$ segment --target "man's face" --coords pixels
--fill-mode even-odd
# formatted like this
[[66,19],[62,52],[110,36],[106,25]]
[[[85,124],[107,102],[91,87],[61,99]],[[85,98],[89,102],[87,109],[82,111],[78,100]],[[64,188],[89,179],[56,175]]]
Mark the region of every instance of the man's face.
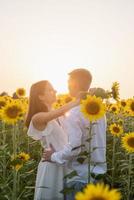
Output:
[[74,97],[78,95],[79,91],[79,86],[76,80],[70,77],[69,76],[68,83],[68,89],[71,96]]

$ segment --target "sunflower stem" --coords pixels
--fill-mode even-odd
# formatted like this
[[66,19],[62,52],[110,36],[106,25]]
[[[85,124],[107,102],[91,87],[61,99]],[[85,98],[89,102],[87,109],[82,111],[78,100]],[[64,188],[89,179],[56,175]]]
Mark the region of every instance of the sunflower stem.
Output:
[[112,188],[114,186],[114,182],[115,170],[115,153],[116,139],[114,135],[113,137],[113,145],[112,158]]
[[88,183],[92,182],[91,181],[91,175],[90,170],[91,172],[90,167],[91,153],[91,137],[92,133],[91,135],[92,127],[92,122],[90,122],[89,136],[89,140],[90,138],[89,143],[89,150],[88,154],[89,152],[88,157]]
[[12,136],[13,142],[13,155],[16,156],[17,154],[17,147],[16,134],[16,125],[13,125],[13,135],[12,133],[13,138]]
[[130,152],[129,156],[129,160],[128,169],[128,193],[127,200],[130,200],[131,190],[131,177],[132,163],[132,155]]
[[[20,192],[19,189],[20,191],[20,173],[18,169],[17,174],[17,194],[21,193]],[[17,198],[18,200],[18,197]]]
[[[16,191],[17,187],[16,188],[17,184],[17,173],[15,169],[13,171],[13,189],[12,200],[16,200],[16,196],[17,190]],[[17,126],[13,125],[13,131],[12,135],[13,143],[13,157],[15,158],[17,154],[17,150],[16,139],[16,127]]]
[[15,169],[14,168],[13,175],[13,187],[12,200],[16,200],[17,198],[16,194],[17,196],[17,173]]
[[3,160],[3,171],[2,169],[3,173],[3,177],[5,181],[6,173],[6,155],[4,154],[6,154],[5,150],[6,140],[6,135],[5,131],[6,133],[5,128],[5,124],[6,123],[2,122],[2,134],[3,138],[2,143],[4,147],[3,152],[4,155]]

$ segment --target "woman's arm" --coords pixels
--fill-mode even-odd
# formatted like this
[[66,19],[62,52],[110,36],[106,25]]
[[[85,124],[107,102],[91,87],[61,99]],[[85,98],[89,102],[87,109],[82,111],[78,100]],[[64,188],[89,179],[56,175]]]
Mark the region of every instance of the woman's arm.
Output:
[[57,118],[62,115],[66,112],[70,110],[72,108],[78,105],[79,105],[80,101],[80,99],[77,99],[77,100],[70,102],[64,105],[58,109],[57,110],[53,110],[48,112],[41,112],[36,114],[32,117],[32,121],[35,128],[38,130],[42,131],[46,126],[47,122],[51,121],[52,120]]

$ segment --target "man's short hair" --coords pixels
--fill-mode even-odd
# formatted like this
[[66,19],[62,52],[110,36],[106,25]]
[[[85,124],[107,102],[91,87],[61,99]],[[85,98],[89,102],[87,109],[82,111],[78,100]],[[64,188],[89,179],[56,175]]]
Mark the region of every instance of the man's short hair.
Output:
[[92,75],[91,75],[90,71],[86,70],[88,69],[79,68],[77,69],[75,69],[69,73],[70,77],[73,79],[74,79],[79,83],[81,91],[82,90],[84,90],[84,91],[89,89],[92,79]]

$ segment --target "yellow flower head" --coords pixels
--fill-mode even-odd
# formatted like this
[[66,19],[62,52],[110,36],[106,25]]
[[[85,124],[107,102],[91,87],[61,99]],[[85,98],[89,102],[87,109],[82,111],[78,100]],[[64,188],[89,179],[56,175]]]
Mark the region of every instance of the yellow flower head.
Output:
[[22,160],[23,161],[28,161],[30,158],[29,154],[22,152],[18,155],[18,158]]
[[93,96],[87,95],[87,98],[86,99],[81,101],[81,111],[84,115],[87,118],[91,121],[94,121],[99,119],[104,116],[106,108],[105,110],[105,106],[104,103],[103,103],[101,98]]
[[0,109],[2,109],[7,103],[6,99],[2,96],[0,96]]
[[17,122],[23,115],[23,106],[21,104],[14,101],[12,101],[12,102],[6,105],[2,110],[2,117],[5,122],[9,124],[13,124]]
[[62,105],[62,104],[55,102],[54,102],[52,106],[54,109],[57,109],[61,107]]
[[56,102],[51,106],[55,109],[57,109],[69,102],[74,100],[75,98],[72,97],[68,94],[59,94],[57,97],[57,98]]
[[26,92],[24,88],[18,88],[16,91],[16,95],[19,97],[24,97],[26,94]]
[[109,127],[109,129],[112,135],[116,136],[120,136],[123,132],[123,127],[121,125],[114,123],[115,124],[111,124]]
[[17,171],[21,169],[23,166],[23,164],[16,164],[13,168]]
[[134,98],[132,99],[128,99],[127,104],[126,111],[128,112],[130,116],[134,116]]
[[57,101],[58,103],[62,103],[63,105],[69,102],[74,100],[75,99],[68,94],[60,94],[58,97]]
[[127,101],[123,99],[120,101],[120,106],[123,108],[125,108],[127,104]]
[[119,99],[119,83],[118,82],[114,82],[111,88],[112,90],[112,96],[117,102]]
[[122,137],[122,145],[126,150],[126,151],[130,153],[134,153],[134,132],[130,132],[132,133],[127,133],[126,135]]
[[75,197],[75,200],[119,200],[121,199],[121,195],[119,191],[115,189],[112,189],[110,190],[108,185],[104,185],[103,183],[99,183],[95,185],[94,184],[90,184],[85,188],[83,192],[78,192]]
[[67,103],[74,100],[74,98],[69,95],[66,95],[64,98],[64,102]]
[[117,104],[114,104],[110,105],[109,111],[115,114],[118,114],[119,112],[119,106]]

